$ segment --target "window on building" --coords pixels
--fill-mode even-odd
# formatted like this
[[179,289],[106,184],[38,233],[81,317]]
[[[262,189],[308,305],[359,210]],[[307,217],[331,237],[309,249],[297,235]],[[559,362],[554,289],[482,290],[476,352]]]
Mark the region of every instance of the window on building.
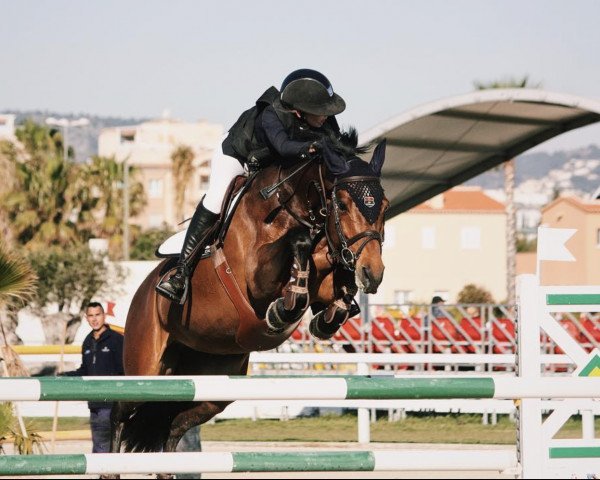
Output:
[[410,303],[412,295],[412,291],[408,290],[394,290],[394,303],[399,305],[406,304]]
[[120,133],[120,142],[123,143],[130,143],[135,141],[135,137],[136,133],[135,129],[129,129],[125,130],[121,130]]
[[481,249],[481,227],[463,227],[461,230],[461,248],[464,250],[476,250]]
[[421,244],[423,249],[435,249],[436,240],[435,233],[435,227],[422,227],[421,232]]
[[202,190],[208,190],[209,184],[210,176],[205,174],[201,174],[199,178],[199,189]]
[[163,194],[163,181],[160,179],[151,179],[149,182],[148,190],[148,194],[149,198],[162,198]]

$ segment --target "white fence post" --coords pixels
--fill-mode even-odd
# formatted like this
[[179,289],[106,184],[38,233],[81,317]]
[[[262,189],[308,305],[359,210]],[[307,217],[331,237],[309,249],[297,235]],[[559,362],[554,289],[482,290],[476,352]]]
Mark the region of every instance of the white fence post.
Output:
[[[535,380],[540,378],[541,373],[540,332],[539,320],[541,313],[539,306],[540,298],[538,278],[534,275],[522,275],[518,277],[517,296],[518,310],[517,314],[518,348],[517,356],[518,373],[519,377]],[[519,409],[520,418],[517,451],[518,460],[521,464],[522,471],[521,478],[543,478],[543,472],[542,465],[545,459],[543,448],[541,405],[541,399],[521,399]]]
[[[358,442],[362,444],[370,443],[370,415],[369,408],[358,408]],[[367,363],[357,363],[357,375],[369,375],[369,367]]]

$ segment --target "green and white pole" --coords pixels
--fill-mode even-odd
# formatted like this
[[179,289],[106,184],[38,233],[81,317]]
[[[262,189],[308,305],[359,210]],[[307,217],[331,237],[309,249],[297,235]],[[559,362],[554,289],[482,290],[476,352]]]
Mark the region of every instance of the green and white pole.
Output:
[[249,377],[202,376],[185,378],[161,377],[76,377],[0,379],[0,401],[202,401],[269,400],[418,399],[484,398],[505,399],[536,398],[596,398],[600,389],[600,377],[546,378],[531,379],[510,377],[429,377],[425,378],[341,376],[337,377]]
[[76,475],[173,473],[283,472],[340,471],[396,471],[403,470],[426,471],[465,470],[492,470],[501,471],[516,467],[516,456],[511,450],[472,450],[438,451],[433,456],[430,450],[409,450],[400,451],[326,451],[284,452],[180,453],[136,453],[114,454],[50,455],[16,455],[0,456],[0,476],[35,475]]

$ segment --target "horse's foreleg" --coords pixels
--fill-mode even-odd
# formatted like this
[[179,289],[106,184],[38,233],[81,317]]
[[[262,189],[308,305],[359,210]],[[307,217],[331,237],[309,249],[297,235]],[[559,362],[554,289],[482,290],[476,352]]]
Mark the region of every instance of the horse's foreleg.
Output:
[[328,298],[329,302],[326,308],[318,312],[313,318],[309,326],[309,330],[312,335],[323,340],[327,340],[334,336],[341,326],[350,318],[360,313],[360,309],[353,299],[357,292],[353,277],[353,272],[342,270],[336,270],[321,286],[320,297],[324,296]]
[[284,296],[272,302],[267,311],[266,320],[271,330],[279,332],[283,330],[300,319],[307,309],[310,303],[310,298],[308,285],[310,270],[310,261],[311,239],[307,232],[299,232],[291,242],[291,246],[293,254],[293,263],[291,273],[291,277],[284,289]]
[[334,336],[339,329],[352,315],[354,305],[345,298],[340,298],[331,303],[323,310],[319,312],[314,316],[309,325],[309,330],[312,335],[323,340],[327,340]]

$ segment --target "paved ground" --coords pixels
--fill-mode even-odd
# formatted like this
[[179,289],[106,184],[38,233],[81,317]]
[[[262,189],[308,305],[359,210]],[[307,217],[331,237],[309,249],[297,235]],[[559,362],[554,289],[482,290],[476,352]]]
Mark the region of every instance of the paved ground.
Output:
[[[283,451],[330,450],[416,450],[431,449],[433,455],[435,450],[453,450],[463,448],[483,450],[503,450],[514,451],[514,447],[508,446],[486,445],[417,444],[379,443],[372,443],[367,446],[355,443],[285,442],[203,442],[203,451],[209,452],[220,451]],[[515,478],[514,475],[504,474],[492,471],[476,471],[468,472],[462,471],[422,472],[404,471],[406,472],[338,472],[258,473],[204,474],[201,478],[210,479],[222,478],[235,479],[256,479],[327,478],[351,478],[355,479],[368,478],[402,479],[407,478],[463,478],[467,479],[476,478]],[[79,453],[89,453],[91,449],[91,441],[69,440],[56,442],[55,454]],[[154,478],[150,476],[132,476],[127,475],[122,478]],[[95,478],[92,476],[70,476],[66,478]],[[5,449],[7,454],[12,453],[10,447]],[[185,478],[200,478],[197,476],[188,476]],[[63,477],[43,477],[47,478],[65,478]]]

